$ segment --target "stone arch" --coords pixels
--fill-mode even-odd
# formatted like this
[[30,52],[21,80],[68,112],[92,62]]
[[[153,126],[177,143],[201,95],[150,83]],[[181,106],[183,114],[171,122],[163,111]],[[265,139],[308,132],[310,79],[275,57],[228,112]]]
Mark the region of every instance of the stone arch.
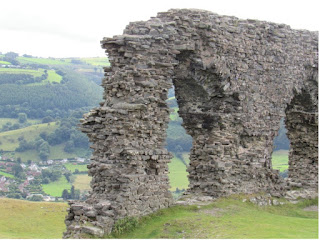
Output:
[[[92,191],[85,203],[71,202],[69,213],[66,219],[67,231],[65,237],[81,237],[85,233],[101,236],[110,232],[116,221],[127,216],[141,216],[169,206],[173,201],[169,191],[168,164],[172,155],[165,149],[166,130],[169,120],[169,109],[165,102],[169,88],[174,84],[183,124],[187,132],[193,139],[193,147],[191,151],[189,172],[190,186],[187,193],[216,197],[237,193],[250,193],[265,191],[280,196],[285,189],[285,184],[276,171],[271,169],[271,156],[273,139],[278,130],[280,121],[288,104],[296,106],[292,90],[296,87],[300,93],[310,77],[310,66],[317,65],[318,39],[317,34],[309,31],[293,30],[288,26],[253,20],[242,20],[234,17],[222,16],[206,11],[199,10],[177,9],[161,13],[147,21],[130,23],[126,28],[123,35],[105,38],[101,42],[109,57],[111,68],[105,68],[105,77],[102,84],[104,88],[103,102],[83,117],[81,130],[88,134],[94,150],[89,167],[89,174],[93,176],[91,184]],[[314,142],[310,140],[310,150],[314,157],[317,153]],[[290,106],[287,110],[288,125],[292,124]],[[309,92],[317,93],[317,89],[311,84]],[[313,121],[312,130],[317,126],[317,121]],[[314,116],[317,116],[316,108],[313,108]],[[314,182],[310,187],[314,187],[318,184]]]
[[287,134],[290,140],[289,165],[288,173],[289,175],[289,185],[292,187],[296,187],[316,191],[318,187],[318,91],[317,93],[318,85],[318,70],[317,65],[306,67],[306,80],[300,89],[293,88],[293,96],[291,101],[286,108],[286,125],[288,130]]

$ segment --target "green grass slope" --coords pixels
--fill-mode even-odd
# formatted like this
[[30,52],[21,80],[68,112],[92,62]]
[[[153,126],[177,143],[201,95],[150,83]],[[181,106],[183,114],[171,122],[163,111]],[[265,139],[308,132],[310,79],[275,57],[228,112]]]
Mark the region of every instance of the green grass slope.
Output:
[[[155,213],[141,218],[137,223],[134,229],[128,229],[116,235],[108,236],[108,238],[136,239],[165,238],[169,239],[178,238],[186,238],[199,239],[203,238],[220,239],[265,239],[269,238],[276,239],[318,239],[318,212],[303,211],[303,209],[308,206],[317,204],[316,200],[309,200],[296,204],[288,204],[276,206],[260,207],[249,202],[242,202],[243,198],[249,197],[236,195],[226,198],[222,198],[207,206],[175,206],[161,210]],[[33,202],[12,199],[0,198],[0,238],[31,238],[36,239],[61,238],[65,229],[64,220],[66,213],[67,203],[55,203]]]
[[275,239],[284,238],[292,238],[296,239],[311,238],[318,238],[318,212],[307,212],[303,210],[304,207],[315,202],[309,201],[297,205],[289,204],[279,206],[259,207],[251,203],[241,201],[242,199],[238,196],[219,199],[214,203],[208,206],[176,206],[159,211],[156,213],[142,218],[139,222],[137,227],[131,230],[118,235],[112,235],[111,238],[132,239],[166,238],[167,239],[182,238],[203,239],[201,238],[220,239],[260,239],[271,238]]
[[38,239],[60,239],[65,229],[64,219],[66,214],[67,204],[65,203],[56,203],[34,202],[25,201],[13,199],[0,198],[0,239]]
[[281,170],[279,171],[282,172],[288,169],[288,150],[279,150],[274,152],[273,151],[272,158],[272,163],[273,169]]
[[42,132],[52,133],[58,126],[54,123],[55,122],[48,124],[48,123],[32,125],[25,128],[9,131],[0,133],[0,149],[4,150],[5,151],[13,151],[19,146],[19,142],[18,138],[22,137],[27,141],[33,141]]
[[168,165],[169,167],[169,175],[170,187],[171,185],[170,191],[174,191],[177,189],[175,188],[183,189],[187,189],[189,184],[188,178],[187,175],[188,175],[187,170],[186,172],[187,167],[180,159],[175,156],[174,157]]

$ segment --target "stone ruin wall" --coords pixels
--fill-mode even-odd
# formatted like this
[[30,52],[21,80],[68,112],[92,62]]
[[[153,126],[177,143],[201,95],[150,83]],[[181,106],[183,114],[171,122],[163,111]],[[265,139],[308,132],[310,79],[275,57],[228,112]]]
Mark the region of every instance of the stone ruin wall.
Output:
[[[166,103],[168,90],[174,85],[184,128],[193,139],[193,146],[190,153],[189,179],[190,183],[188,193],[216,197],[237,193],[251,193],[264,191],[280,197],[289,186],[308,188],[317,191],[318,181],[318,75],[318,33],[301,30],[293,30],[286,25],[253,20],[242,20],[234,17],[222,16],[203,10],[176,9],[161,13],[147,21],[130,23],[121,35],[103,39],[101,43],[109,57],[111,67],[105,69],[103,102],[84,117],[81,130],[87,134],[93,144],[92,162],[88,167],[92,180],[90,197],[84,202],[71,202],[66,222],[67,228],[64,238],[80,238],[85,233],[101,237],[109,233],[117,220],[129,216],[141,216],[169,206],[174,202],[169,189],[168,164],[172,156],[165,148],[166,131],[169,120],[169,109]],[[280,118],[285,117],[288,134],[291,143],[288,184],[279,177],[278,171],[272,169],[271,160],[273,140],[279,129]]]

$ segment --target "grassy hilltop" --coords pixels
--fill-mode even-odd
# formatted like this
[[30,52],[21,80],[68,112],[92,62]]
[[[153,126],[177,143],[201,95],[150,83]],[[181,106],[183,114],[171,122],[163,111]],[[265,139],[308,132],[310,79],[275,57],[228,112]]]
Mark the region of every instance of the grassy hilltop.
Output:
[[[195,239],[208,238],[215,239],[242,238],[246,239],[255,238],[261,239],[268,238],[287,238],[303,239],[318,238],[318,212],[303,210],[308,206],[317,204],[316,200],[307,200],[298,204],[288,204],[276,206],[260,207],[249,202],[243,202],[242,199],[250,197],[243,195],[236,195],[226,198],[222,198],[207,206],[174,206],[144,217],[139,220],[132,220],[118,228],[121,232],[118,234],[113,234],[111,238],[147,239],[152,238],[191,238]],[[11,199],[0,198],[0,210],[1,214],[0,223],[0,238],[61,238],[65,229],[64,220],[66,213],[67,204],[63,203],[37,203]],[[128,226],[134,226],[134,228],[128,228]]]

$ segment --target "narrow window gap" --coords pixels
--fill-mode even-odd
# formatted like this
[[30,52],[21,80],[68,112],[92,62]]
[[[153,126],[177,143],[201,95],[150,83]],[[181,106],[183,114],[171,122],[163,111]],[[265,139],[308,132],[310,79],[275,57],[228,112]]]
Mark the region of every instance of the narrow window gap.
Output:
[[289,153],[290,142],[287,136],[287,130],[285,126],[284,119],[283,117],[280,122],[280,128],[278,132],[278,136],[275,137],[273,142],[274,150],[272,156],[272,165],[273,169],[276,169],[280,171],[280,176],[284,178],[288,178],[288,157]]
[[187,190],[189,183],[188,178],[188,174],[187,170],[189,163],[189,158],[190,150],[192,146],[192,136],[188,135],[182,125],[182,119],[178,113],[179,108],[175,96],[175,91],[173,86],[168,92],[168,96],[167,103],[170,108],[170,120],[167,131],[167,139],[166,139],[168,151],[175,155],[169,164],[169,170],[170,190],[172,193],[174,198],[178,198],[183,192]]

